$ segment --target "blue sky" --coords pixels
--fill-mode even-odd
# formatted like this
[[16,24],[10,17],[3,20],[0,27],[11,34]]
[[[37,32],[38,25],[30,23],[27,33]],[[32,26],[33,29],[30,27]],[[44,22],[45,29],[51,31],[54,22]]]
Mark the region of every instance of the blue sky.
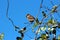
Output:
[[[24,23],[24,22],[28,22],[28,20],[26,18],[26,14],[30,13],[32,15],[35,17],[37,15],[39,8],[41,0],[10,0],[9,12],[8,16],[13,20],[14,24],[20,27],[21,28],[23,28],[25,26]],[[16,37],[21,35],[18,34],[18,32],[14,31],[14,28],[10,21],[6,18],[6,14],[7,4],[7,0],[0,0],[0,33],[2,33],[3,31],[4,35],[4,40],[16,40]],[[52,6],[50,2],[51,1],[45,0],[44,0],[43,7],[44,5],[50,8],[52,8]],[[58,0],[59,1],[55,0],[54,1],[53,0],[54,4],[60,4],[60,1]],[[30,40],[30,38],[26,36],[25,35],[24,40]],[[31,31],[26,33],[31,36],[32,34],[32,38],[33,37],[32,33],[33,34]],[[40,13],[39,18],[40,20],[42,16],[42,15]],[[55,17],[55,18],[59,18],[57,14]],[[57,36],[59,33],[60,32],[57,32]],[[45,10],[44,8],[43,10]],[[48,3],[49,3],[49,4],[48,5]],[[59,20],[58,19],[58,21],[59,21]]]

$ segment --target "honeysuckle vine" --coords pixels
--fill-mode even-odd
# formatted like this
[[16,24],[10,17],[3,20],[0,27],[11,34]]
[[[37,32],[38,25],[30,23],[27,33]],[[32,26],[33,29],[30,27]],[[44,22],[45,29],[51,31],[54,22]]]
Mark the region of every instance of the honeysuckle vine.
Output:
[[15,30],[20,29],[19,27],[15,25],[12,19],[8,16],[9,10],[9,8],[10,0],[7,0],[7,3],[6,14],[7,19],[10,21],[15,29]]
[[[24,27],[20,29],[19,27],[15,25],[12,19],[8,16],[9,8],[10,0],[7,0],[7,2],[6,15],[7,19],[11,22],[13,26],[15,31],[17,31],[20,35],[21,33],[20,37],[16,37],[16,40],[23,40],[24,37],[26,32],[27,32],[27,29],[29,25],[30,25],[33,27],[31,27],[32,31],[35,35],[33,38],[30,36],[26,34],[28,37],[34,40],[50,40],[52,39],[49,39],[51,34],[55,35],[54,36],[52,40],[56,40],[60,40],[60,36],[59,35],[58,39],[56,39],[56,28],[60,28],[60,21],[59,23],[56,18],[55,20],[53,16],[55,12],[59,15],[57,10],[58,7],[60,7],[60,3],[59,5],[54,5],[52,1],[49,0],[53,6],[52,9],[50,9],[41,5],[43,5],[43,1],[45,0],[41,0],[40,6],[38,10],[38,12],[36,16],[37,17],[35,17],[30,14],[26,14],[26,18],[28,19],[29,23],[31,23],[27,26],[25,27],[24,25]],[[41,14],[42,12],[42,18],[43,16],[42,20],[39,20],[38,17],[40,13],[40,10],[42,10]],[[46,8],[44,9],[48,10],[49,13],[48,14],[43,10],[40,8]],[[36,28],[37,26],[37,30],[33,30]],[[46,20],[48,17],[49,19],[46,21]],[[47,23],[44,22],[45,20],[46,22]],[[34,25],[32,25],[30,24],[33,24]],[[41,33],[44,32],[46,33]],[[37,36],[40,35],[42,36]],[[50,15],[50,19],[49,17]],[[28,31],[29,31],[29,30],[28,29]],[[60,16],[59,16],[59,17],[60,17]]]

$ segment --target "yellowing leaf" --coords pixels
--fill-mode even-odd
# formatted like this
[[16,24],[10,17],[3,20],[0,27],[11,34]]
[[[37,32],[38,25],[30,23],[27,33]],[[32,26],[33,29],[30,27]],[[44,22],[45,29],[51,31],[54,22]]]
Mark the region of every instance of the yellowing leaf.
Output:
[[48,31],[51,31],[51,28],[48,28]]
[[56,21],[55,20],[51,18],[48,22],[48,26],[56,24]]
[[60,34],[58,37],[58,40],[60,40]]
[[44,40],[45,39],[47,38],[46,34],[42,34],[41,36]]

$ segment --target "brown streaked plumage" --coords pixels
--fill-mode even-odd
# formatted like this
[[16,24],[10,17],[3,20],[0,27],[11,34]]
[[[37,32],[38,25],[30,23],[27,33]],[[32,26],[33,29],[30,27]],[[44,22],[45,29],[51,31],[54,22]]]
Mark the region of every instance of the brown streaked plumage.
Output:
[[35,19],[32,15],[28,14],[26,16],[29,21],[30,22],[34,22]]

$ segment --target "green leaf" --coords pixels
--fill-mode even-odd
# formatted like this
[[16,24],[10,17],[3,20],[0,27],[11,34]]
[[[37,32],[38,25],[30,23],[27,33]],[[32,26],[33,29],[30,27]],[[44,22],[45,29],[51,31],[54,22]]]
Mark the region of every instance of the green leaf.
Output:
[[36,20],[35,20],[38,25],[39,23],[39,21],[37,17]]
[[60,28],[60,23],[58,22],[57,21],[58,26],[56,27]]
[[38,26],[38,23],[35,22],[32,28],[36,28],[34,27]]
[[48,31],[51,31],[51,29],[52,28],[48,27]]
[[36,18],[35,23],[34,22],[32,29],[33,27],[33,29],[39,25],[39,21],[38,18]]
[[41,30],[44,31],[46,30],[46,27],[41,27]]
[[3,40],[4,36],[4,33],[1,33],[0,36],[0,40]]
[[42,38],[38,39],[41,40],[42,40]]

